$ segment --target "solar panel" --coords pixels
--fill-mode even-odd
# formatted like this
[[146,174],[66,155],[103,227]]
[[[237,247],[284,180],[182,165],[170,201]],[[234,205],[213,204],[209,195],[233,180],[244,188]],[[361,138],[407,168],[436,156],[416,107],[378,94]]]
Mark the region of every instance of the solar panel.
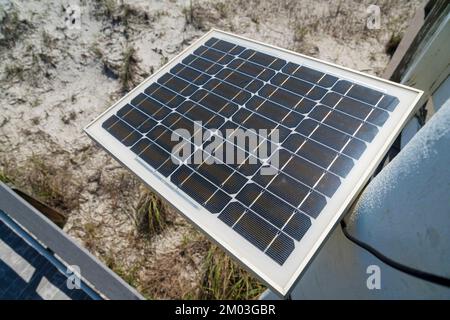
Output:
[[241,262],[280,295],[286,295],[304,270],[328,234],[367,180],[413,111],[420,96],[420,91],[301,55],[213,29],[127,95],[85,128],[89,135],[185,216]]

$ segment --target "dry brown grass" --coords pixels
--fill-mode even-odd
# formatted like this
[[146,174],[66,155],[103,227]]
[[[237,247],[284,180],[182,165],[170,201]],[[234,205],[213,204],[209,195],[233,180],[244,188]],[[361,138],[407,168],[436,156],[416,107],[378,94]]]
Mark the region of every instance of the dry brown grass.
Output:
[[215,299],[220,300],[227,299],[242,300],[254,299],[258,297],[266,288],[246,271],[239,266],[234,260],[221,249],[215,245],[210,245],[208,252],[205,258],[201,279],[200,287],[196,298],[201,299]]
[[209,3],[208,1],[207,3],[193,0],[190,0],[188,5],[183,9],[186,24],[191,25],[195,28],[203,31],[207,31],[212,25],[223,25],[226,20],[230,17],[230,7],[228,2],[224,1],[216,1]]
[[84,245],[89,251],[94,252],[97,250],[98,240],[98,224],[97,224],[93,222],[88,222],[83,225],[83,228],[85,235],[83,238],[83,241]]
[[123,3],[116,0],[95,0],[94,3],[94,16],[98,19],[104,19],[108,21],[113,25],[122,25],[129,28],[130,23],[139,23],[148,24],[151,20],[149,14],[144,10],[138,8],[128,3]]
[[97,59],[101,60],[103,74],[109,78],[115,80],[119,80],[121,93],[126,93],[136,86],[142,79],[148,76],[148,73],[143,71],[139,66],[140,60],[134,47],[130,46],[126,47],[123,51],[121,62],[111,61],[99,47],[93,44],[90,49]]
[[4,183],[11,183],[12,181],[9,177],[7,173],[6,173],[4,168],[0,168],[0,181]]
[[162,233],[165,229],[173,224],[174,217],[161,199],[152,192],[145,190],[140,196],[137,204],[135,208],[135,221],[139,232],[145,235],[150,236],[156,235]]
[[79,195],[82,188],[70,171],[68,163],[60,165],[56,164],[51,156],[33,155],[18,166],[11,162],[3,163],[2,175],[10,183],[38,199],[49,206],[67,213],[79,207]]
[[197,297],[199,289],[198,282],[201,272],[201,263],[208,250],[208,242],[197,233],[193,239],[179,245],[174,249],[155,257],[155,261],[143,268],[141,275],[142,282],[138,287],[139,291],[148,298],[153,299],[188,299]]
[[[53,78],[56,73],[57,63],[60,58],[57,54],[53,53],[51,48],[44,45],[38,45],[30,42],[26,45],[26,49],[20,58],[10,57],[9,61],[4,64],[3,74],[0,78],[4,84],[8,85],[12,83],[20,83],[20,85],[28,84],[35,88],[42,87],[43,83]],[[53,41],[48,39],[47,39],[43,41]],[[25,39],[23,42],[26,43]]]
[[[133,175],[123,168],[109,172],[101,171],[98,183],[99,187],[99,193],[102,195],[106,195],[109,200],[110,208],[112,212],[126,205],[128,208],[128,204],[131,203],[131,196],[136,194],[138,191],[140,183]],[[132,214],[129,215],[132,217]]]
[[9,64],[5,66],[4,73],[4,80],[9,81],[18,80],[23,81],[24,79],[24,70],[23,66],[13,63],[14,64]]
[[123,58],[123,62],[122,67],[120,71],[119,78],[121,85],[122,91],[127,92],[133,88],[138,82],[137,76],[139,75],[139,66],[138,68],[139,59],[137,56],[136,51],[133,47],[129,47],[124,51]]
[[0,46],[4,46],[10,48],[15,45],[15,44],[22,36],[26,32],[32,27],[29,22],[20,18],[18,11],[13,4],[11,9],[6,9],[7,5],[3,6],[0,9],[0,32],[3,36],[0,40]]
[[132,267],[127,266],[114,257],[114,253],[109,253],[104,259],[104,263],[113,271],[129,284],[134,287],[138,287],[140,281],[138,272],[142,265],[137,264]]
[[294,30],[294,34],[293,39],[294,42],[302,42],[307,34],[309,30],[300,24],[298,24]]

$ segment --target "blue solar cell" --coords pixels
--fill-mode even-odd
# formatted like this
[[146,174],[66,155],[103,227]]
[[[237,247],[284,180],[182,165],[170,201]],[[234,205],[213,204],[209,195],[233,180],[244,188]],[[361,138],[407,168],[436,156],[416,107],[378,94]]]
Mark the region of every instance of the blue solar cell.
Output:
[[[291,253],[342,183],[366,149],[366,144],[373,140],[399,102],[397,98],[311,67],[294,63],[275,56],[214,37],[209,39],[159,77],[103,123],[103,128],[128,147],[142,160],[163,175],[197,203],[240,234],[279,264],[283,265]],[[192,150],[189,159],[195,159],[203,150],[194,147],[202,147],[207,158],[217,160],[218,154],[230,155],[229,147],[239,150],[233,137],[226,136],[227,129],[269,129],[267,139],[275,136],[271,129],[278,129],[280,144],[272,144],[265,160],[273,160],[279,155],[279,171],[274,175],[263,175],[264,166],[271,167],[258,156],[262,146],[243,151],[245,161],[241,163],[222,162],[181,164],[181,160],[173,164],[170,152],[181,141]],[[183,139],[174,132],[180,128],[194,134],[194,122],[200,125],[202,130],[215,129],[223,136],[223,141],[212,150],[208,149],[213,140],[201,144]],[[252,136],[266,141],[257,130]]]

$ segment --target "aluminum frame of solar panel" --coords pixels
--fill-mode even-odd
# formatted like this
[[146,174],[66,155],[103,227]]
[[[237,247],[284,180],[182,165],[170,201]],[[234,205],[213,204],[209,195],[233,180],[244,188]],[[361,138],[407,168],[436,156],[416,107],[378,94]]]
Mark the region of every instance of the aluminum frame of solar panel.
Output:
[[[110,153],[114,158],[132,171],[148,186],[167,201],[179,212],[238,260],[249,270],[281,296],[286,296],[296,283],[335,225],[363,187],[402,128],[413,113],[422,93],[418,90],[293,52],[218,30],[213,29],[190,46],[90,123],[84,130],[87,134]],[[238,233],[226,224],[230,218],[218,219],[218,214],[212,214],[195,200],[196,195],[189,195],[182,191],[162,174],[153,169],[122,143],[118,141],[102,128],[102,124],[155,82],[162,78],[166,73],[212,38],[219,39],[282,59],[344,80],[336,91],[345,90],[348,81],[398,98],[398,105],[389,115],[373,139],[368,145],[335,192],[318,215],[311,219],[312,225],[295,245],[295,248],[290,255],[281,257],[282,265],[276,262],[273,257],[283,255],[279,246],[286,234],[282,233],[276,239],[272,239],[272,244],[264,254],[258,246],[258,241],[249,242],[241,235],[245,232]],[[194,90],[186,86],[180,94],[188,97]],[[293,81],[294,90],[301,90],[301,84]],[[207,83],[198,77],[196,85]],[[262,84],[269,86],[266,77]],[[157,123],[148,123],[149,129]],[[315,77],[313,72],[306,77]],[[324,76],[320,81],[327,81]],[[316,110],[320,115],[320,107]],[[218,202],[217,206],[224,205]],[[305,123],[303,130],[307,128]],[[250,220],[254,224],[256,220]],[[294,227],[292,234],[296,232]]]

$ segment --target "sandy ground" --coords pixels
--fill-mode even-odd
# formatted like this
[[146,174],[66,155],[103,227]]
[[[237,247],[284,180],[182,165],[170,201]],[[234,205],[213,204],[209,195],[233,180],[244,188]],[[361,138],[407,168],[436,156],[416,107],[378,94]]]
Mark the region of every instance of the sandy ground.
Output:
[[[97,146],[82,132],[82,128],[124,94],[127,88],[137,84],[212,27],[222,29],[372,74],[380,75],[389,61],[384,47],[393,34],[401,34],[420,1],[376,1],[381,9],[381,29],[372,31],[366,28],[366,10],[370,1],[292,1],[124,1],[105,0],[91,1],[18,1],[0,0],[0,167],[17,185],[38,196],[42,196],[35,187],[44,180],[55,193],[51,203],[70,216],[65,230],[127,280],[150,298],[171,298],[194,297],[199,288],[203,260],[207,250],[206,241],[181,218],[171,214],[172,224],[161,234],[150,238],[137,232],[134,215],[138,200],[146,192],[137,180]],[[64,19],[68,3],[81,7],[81,28],[68,28]],[[135,49],[132,79],[124,85],[122,78],[124,58],[131,48]]]

